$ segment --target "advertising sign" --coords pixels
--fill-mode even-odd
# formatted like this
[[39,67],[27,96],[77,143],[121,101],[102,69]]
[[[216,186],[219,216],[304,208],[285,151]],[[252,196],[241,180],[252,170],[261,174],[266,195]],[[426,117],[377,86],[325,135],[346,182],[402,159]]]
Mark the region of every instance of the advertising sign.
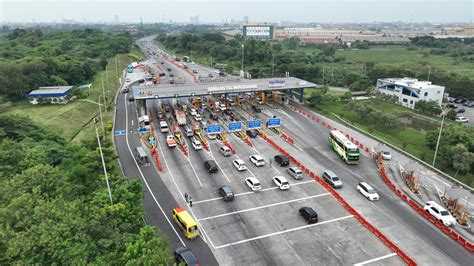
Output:
[[232,132],[237,131],[241,131],[242,129],[242,124],[239,120],[238,122],[232,122],[228,124],[228,131]]
[[244,25],[243,28],[243,35],[244,39],[250,39],[250,38],[263,40],[264,39],[272,39],[273,37],[273,26],[271,25]]
[[257,129],[261,127],[261,121],[259,120],[252,120],[248,121],[248,128],[251,129]]
[[271,118],[273,119],[269,119],[268,122],[267,126],[270,127],[279,127],[281,124],[280,118]]
[[268,84],[269,89],[270,88],[275,87],[284,87],[286,83],[285,80],[270,80]]
[[221,133],[221,128],[219,124],[215,124],[217,125],[208,125],[207,129],[207,133],[210,134],[217,134]]

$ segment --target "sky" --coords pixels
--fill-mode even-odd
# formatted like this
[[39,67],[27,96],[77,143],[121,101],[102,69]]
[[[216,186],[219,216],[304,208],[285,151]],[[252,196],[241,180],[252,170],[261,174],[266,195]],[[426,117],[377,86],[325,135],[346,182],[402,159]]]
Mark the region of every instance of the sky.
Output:
[[473,23],[474,15],[474,0],[344,0],[279,0],[275,1],[265,0],[164,0],[131,0],[125,1],[97,0],[0,0],[0,22],[61,22],[63,18],[70,19],[80,22],[112,22],[117,14],[120,22],[140,22],[140,16],[144,23],[167,22],[190,22],[190,16],[199,15],[199,23],[209,22],[242,21],[244,16],[248,16],[250,21],[261,23],[265,22],[274,23],[279,21],[329,23],[345,23],[390,22],[394,21],[413,22],[452,23],[450,22]]

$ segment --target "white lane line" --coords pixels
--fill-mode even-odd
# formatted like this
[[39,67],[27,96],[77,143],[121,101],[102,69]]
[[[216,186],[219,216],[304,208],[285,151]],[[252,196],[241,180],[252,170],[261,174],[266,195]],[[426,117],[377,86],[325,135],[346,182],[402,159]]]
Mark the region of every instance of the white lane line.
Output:
[[199,221],[203,221],[227,216],[235,214],[247,212],[261,209],[276,206],[290,203],[300,201],[306,200],[319,197],[330,195],[330,193],[322,193],[324,194],[320,194],[301,198],[270,204],[256,207],[237,211],[222,214],[198,219]]
[[420,171],[420,173],[424,174],[424,176],[433,178],[434,179],[445,185],[449,187],[452,187],[452,185],[440,179],[435,177],[435,176],[431,174],[431,175],[424,171]]
[[353,215],[347,215],[349,216],[345,216],[313,224],[302,226],[273,233],[271,233],[251,238],[238,241],[214,247],[214,249],[219,249],[244,243],[257,240],[274,236],[288,233],[304,229],[329,223],[338,221],[343,220],[354,217]]
[[[203,186],[199,177],[192,163],[191,158],[191,152],[189,147],[188,150],[188,157],[187,157],[181,152],[180,152],[185,159],[188,160],[189,163],[193,172],[197,179],[199,183],[201,188],[203,187]],[[184,139],[184,141],[186,144],[186,146],[190,147],[187,143],[186,139]]]
[[[167,162],[166,157],[159,141],[157,141],[159,148],[163,157],[163,160],[172,180],[175,185],[177,189],[181,199],[185,202],[185,200],[184,195],[177,184],[173,174],[171,171]],[[214,247],[214,245],[210,239],[207,235],[204,229],[197,219],[193,211],[192,212],[192,207],[188,207],[190,208],[187,208],[196,221],[203,235],[200,235],[200,236],[203,240],[203,241],[207,243],[206,238],[209,240],[210,244]]]
[[[140,175],[150,194],[162,213],[165,218],[171,227],[183,246],[186,246],[186,244],[178,233],[161,206],[155,196],[138,164],[135,159],[133,160],[140,174]],[[126,130],[126,134],[128,134],[128,112],[127,99],[127,95],[126,93],[124,97],[125,109]],[[129,143],[128,136],[126,138],[126,143],[128,147],[128,149],[132,158],[135,158]]]
[[376,258],[362,262],[355,264],[353,265],[355,266],[359,266],[374,262],[384,259],[395,256],[398,254],[396,253],[392,253],[390,254]]
[[[222,197],[217,197],[215,198],[214,198],[193,202],[193,205],[197,204],[202,203],[219,200],[222,200]],[[308,181],[299,182],[294,184],[290,184],[290,186],[296,186],[308,183],[313,183],[316,181],[312,180],[308,180]],[[257,192],[251,191],[248,192],[238,193],[239,194],[234,194],[234,197],[236,197],[244,195],[253,194]],[[265,192],[263,191],[268,191],[278,189],[278,187],[269,187],[271,188],[266,188],[259,191],[258,193]]]

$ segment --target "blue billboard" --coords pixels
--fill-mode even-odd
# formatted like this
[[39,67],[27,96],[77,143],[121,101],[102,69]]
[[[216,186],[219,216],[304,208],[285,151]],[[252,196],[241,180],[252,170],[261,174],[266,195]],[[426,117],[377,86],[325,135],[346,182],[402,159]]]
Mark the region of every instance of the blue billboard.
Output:
[[280,118],[271,118],[273,119],[269,119],[267,123],[267,126],[270,127],[279,127],[281,124]]
[[242,129],[242,124],[239,120],[238,122],[232,122],[228,124],[228,131],[232,131],[230,132],[237,131],[241,131]]
[[221,133],[221,128],[219,124],[215,124],[217,125],[208,125],[207,128],[207,134],[216,134]]
[[256,129],[261,127],[261,121],[259,120],[252,120],[248,121],[248,128],[251,129]]

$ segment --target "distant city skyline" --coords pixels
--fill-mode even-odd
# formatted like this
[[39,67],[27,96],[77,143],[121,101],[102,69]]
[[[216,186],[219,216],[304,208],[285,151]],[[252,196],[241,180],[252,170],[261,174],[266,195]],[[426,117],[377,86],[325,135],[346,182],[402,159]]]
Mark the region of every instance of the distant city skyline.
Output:
[[473,1],[467,0],[444,1],[416,0],[380,0],[376,1],[344,0],[312,0],[284,1],[244,0],[238,1],[230,0],[212,1],[194,0],[154,1],[150,0],[128,1],[96,0],[74,0],[70,2],[55,0],[0,0],[0,22],[49,22],[74,21],[79,22],[140,23],[140,17],[144,23],[169,22],[189,23],[191,17],[198,18],[199,23],[218,23],[234,21],[243,21],[246,16],[250,22],[264,23],[263,22],[275,23],[279,21],[290,21],[300,23],[351,23],[392,22],[397,21],[417,23],[421,22],[442,23],[473,23],[474,6]]

